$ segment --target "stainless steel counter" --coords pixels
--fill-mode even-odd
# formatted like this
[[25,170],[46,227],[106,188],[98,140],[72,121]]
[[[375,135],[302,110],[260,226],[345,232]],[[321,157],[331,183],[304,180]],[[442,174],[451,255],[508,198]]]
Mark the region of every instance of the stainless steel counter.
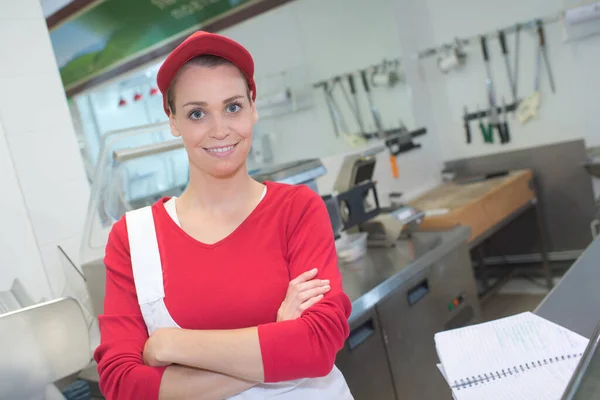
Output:
[[344,289],[352,301],[353,310],[349,320],[351,324],[358,319],[404,284],[412,277],[428,267],[461,244],[466,242],[470,234],[470,228],[461,226],[452,230],[439,232],[419,232],[414,234],[412,240],[400,240],[394,248],[369,248],[366,256],[354,263],[341,264],[340,268],[343,278]]
[[481,318],[480,307],[467,242],[471,230],[465,226],[443,232],[418,232],[409,240],[399,240],[393,248],[369,248],[366,256],[354,263],[340,264],[344,287],[353,304],[353,311],[350,317],[350,334],[343,349],[337,354],[336,363],[346,378],[355,399],[360,400],[379,399],[394,400],[420,398],[427,399],[450,398],[452,393],[436,367],[437,357],[433,337],[437,332],[479,322]]
[[562,326],[589,338],[593,333],[600,319],[600,292],[599,288],[600,278],[600,237],[597,237],[589,246],[582,255],[536,309],[535,313]]
[[589,246],[537,308],[535,313],[549,320],[591,339],[594,343],[593,347],[588,348],[583,358],[584,362],[580,364],[563,398],[581,400],[597,399],[600,393],[600,360],[597,349],[598,331],[600,316],[600,292],[597,287],[600,280],[600,235]]

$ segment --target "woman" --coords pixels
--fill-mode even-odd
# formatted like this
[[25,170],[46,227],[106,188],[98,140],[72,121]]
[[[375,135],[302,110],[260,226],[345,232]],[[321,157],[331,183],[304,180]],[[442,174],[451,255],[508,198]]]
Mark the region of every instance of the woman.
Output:
[[182,138],[190,163],[190,183],[180,198],[163,199],[152,206],[129,213],[114,225],[107,245],[105,261],[107,271],[104,315],[100,315],[101,344],[96,351],[101,388],[107,399],[219,399],[233,397],[239,399],[352,399],[345,380],[334,364],[336,354],[343,346],[349,332],[347,321],[351,311],[351,303],[342,289],[332,231],[326,208],[320,197],[307,187],[257,182],[249,177],[245,163],[252,139],[252,129],[258,118],[254,103],[256,91],[252,56],[241,45],[220,35],[196,32],[172,52],[162,65],[157,78],[173,135]]

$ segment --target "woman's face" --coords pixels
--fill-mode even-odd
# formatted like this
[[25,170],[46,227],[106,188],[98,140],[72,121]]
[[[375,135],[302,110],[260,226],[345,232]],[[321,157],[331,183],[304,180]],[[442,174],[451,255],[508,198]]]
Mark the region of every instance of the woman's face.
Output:
[[232,175],[245,165],[246,159],[251,146],[253,127],[258,118],[254,103],[249,101],[246,80],[238,68],[232,65],[223,65],[213,68],[189,65],[180,73],[174,87],[175,114],[171,113],[170,122],[173,135],[182,139],[192,166],[215,177],[226,177]]

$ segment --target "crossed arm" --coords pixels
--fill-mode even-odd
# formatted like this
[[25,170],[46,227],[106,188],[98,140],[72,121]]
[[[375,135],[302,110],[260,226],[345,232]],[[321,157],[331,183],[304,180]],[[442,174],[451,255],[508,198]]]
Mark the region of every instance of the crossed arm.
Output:
[[[197,397],[202,392],[202,399],[220,399],[230,397],[246,390],[264,381],[264,371],[257,328],[230,330],[199,331],[168,328],[157,330],[146,343],[144,350],[144,364],[154,367],[168,366],[162,378],[159,395],[159,400],[181,399]],[[330,289],[328,280],[315,279],[318,271],[314,269],[302,274],[291,281],[285,298],[278,312],[277,322],[298,319],[302,313],[321,300]]]
[[[159,400],[201,399],[207,400],[228,398],[244,391],[264,381],[264,372],[257,328],[223,331],[200,331],[166,328],[157,330],[148,338],[143,349],[143,367],[138,360],[137,367],[129,370],[121,376],[121,380],[138,380],[142,384],[149,367],[153,367],[150,371],[159,374],[164,370],[161,378],[159,375]],[[305,272],[291,281],[285,298],[278,311],[277,322],[295,320],[311,307],[320,301],[330,289],[329,281],[316,279],[317,269]],[[109,380],[120,366],[103,363],[99,369],[101,376],[106,374],[108,378],[101,381],[101,387],[117,386],[117,392],[113,393],[103,389],[107,398],[138,398],[140,388],[133,388],[134,392],[126,385],[115,385]],[[100,346],[96,355],[97,359],[111,359],[113,355],[109,346]],[[110,317],[101,315],[101,323]],[[131,325],[129,332],[136,332]],[[149,386],[143,385],[146,389],[151,390]]]

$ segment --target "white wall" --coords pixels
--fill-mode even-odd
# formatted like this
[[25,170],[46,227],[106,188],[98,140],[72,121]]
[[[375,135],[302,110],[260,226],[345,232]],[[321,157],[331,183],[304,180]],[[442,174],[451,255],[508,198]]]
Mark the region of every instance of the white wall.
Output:
[[[382,9],[386,14],[394,17],[394,28],[388,33],[398,40],[398,46],[402,48],[403,56],[403,69],[411,88],[411,106],[407,107],[414,116],[415,126],[426,126],[429,132],[425,137],[421,137],[416,141],[422,144],[422,149],[403,154],[396,158],[400,173],[396,180],[392,176],[388,152],[378,154],[374,178],[377,182],[377,188],[380,201],[383,205],[389,204],[389,192],[402,192],[406,201],[421,194],[436,185],[440,183],[440,172],[442,168],[442,160],[441,151],[438,140],[441,128],[436,125],[435,115],[439,111],[433,107],[421,106],[431,104],[435,99],[433,89],[425,75],[424,70],[418,61],[405,56],[414,53],[423,48],[431,41],[432,31],[428,25],[423,25],[423,21],[429,21],[428,8],[424,2],[396,2],[394,6],[390,2]],[[329,173],[318,181],[320,191],[327,192],[332,188],[343,159],[343,155],[336,154],[322,159]]]
[[[375,0],[367,2],[360,0],[297,0],[221,32],[245,45],[254,56],[259,97],[270,89],[259,86],[265,77],[287,71],[310,91],[313,108],[275,119],[260,119],[257,129],[274,135],[276,139],[276,161],[283,161],[311,156],[325,156],[353,149],[342,138],[336,138],[322,90],[311,89],[313,83],[341,74],[355,71],[380,62],[385,58],[389,60],[401,56],[400,41],[397,32],[395,15],[387,11],[393,6],[393,0]],[[401,119],[408,127],[414,127],[411,102],[411,90],[406,84],[390,89],[376,88],[373,93],[374,101],[380,112],[387,128],[396,127]],[[357,75],[356,80],[359,90],[362,117],[370,131],[375,130],[367,101]],[[342,110],[350,130],[358,131],[358,125],[352,117],[342,92],[337,89],[336,99]]]
[[40,4],[37,0],[21,0],[17,2],[0,1],[0,96],[0,187],[2,191],[0,202],[0,291],[8,289],[14,278],[19,278],[34,299],[49,298],[59,294],[63,277],[57,246],[63,245],[70,249],[76,249],[80,239],[88,196],[88,190],[78,146]]
[[[483,144],[477,124],[473,122],[471,126],[474,143],[466,145],[462,117],[464,105],[473,111],[478,104],[481,110],[488,104],[484,83],[486,75],[479,44],[467,47],[469,59],[465,68],[444,76],[435,68],[435,57],[422,62],[420,68],[433,93],[432,102],[416,104],[419,109],[434,109],[435,113],[425,123],[438,128],[440,145],[444,160],[480,155],[525,148],[584,137],[588,145],[600,145],[600,121],[596,117],[600,103],[597,93],[600,89],[600,75],[597,70],[600,63],[600,36],[570,43],[563,42],[561,23],[556,23],[545,27],[549,58],[557,89],[556,94],[551,93],[547,76],[544,69],[541,84],[542,101],[538,119],[522,126],[515,120],[509,119],[513,141],[507,145],[487,145]],[[510,0],[500,2],[494,1],[458,0],[451,2],[440,0],[402,0],[402,8],[417,3],[426,3],[430,17],[418,21],[422,31],[432,32],[429,42],[424,47],[450,42],[456,37],[468,37],[510,26],[516,23],[557,14],[564,7],[561,0],[532,0],[528,1]],[[519,83],[519,97],[529,95],[533,90],[534,72],[537,37],[522,31],[521,40]],[[498,101],[505,97],[508,103],[511,99],[507,77],[498,41],[494,39],[488,42],[492,63],[492,70]],[[507,35],[509,50],[514,57],[514,35]]]

